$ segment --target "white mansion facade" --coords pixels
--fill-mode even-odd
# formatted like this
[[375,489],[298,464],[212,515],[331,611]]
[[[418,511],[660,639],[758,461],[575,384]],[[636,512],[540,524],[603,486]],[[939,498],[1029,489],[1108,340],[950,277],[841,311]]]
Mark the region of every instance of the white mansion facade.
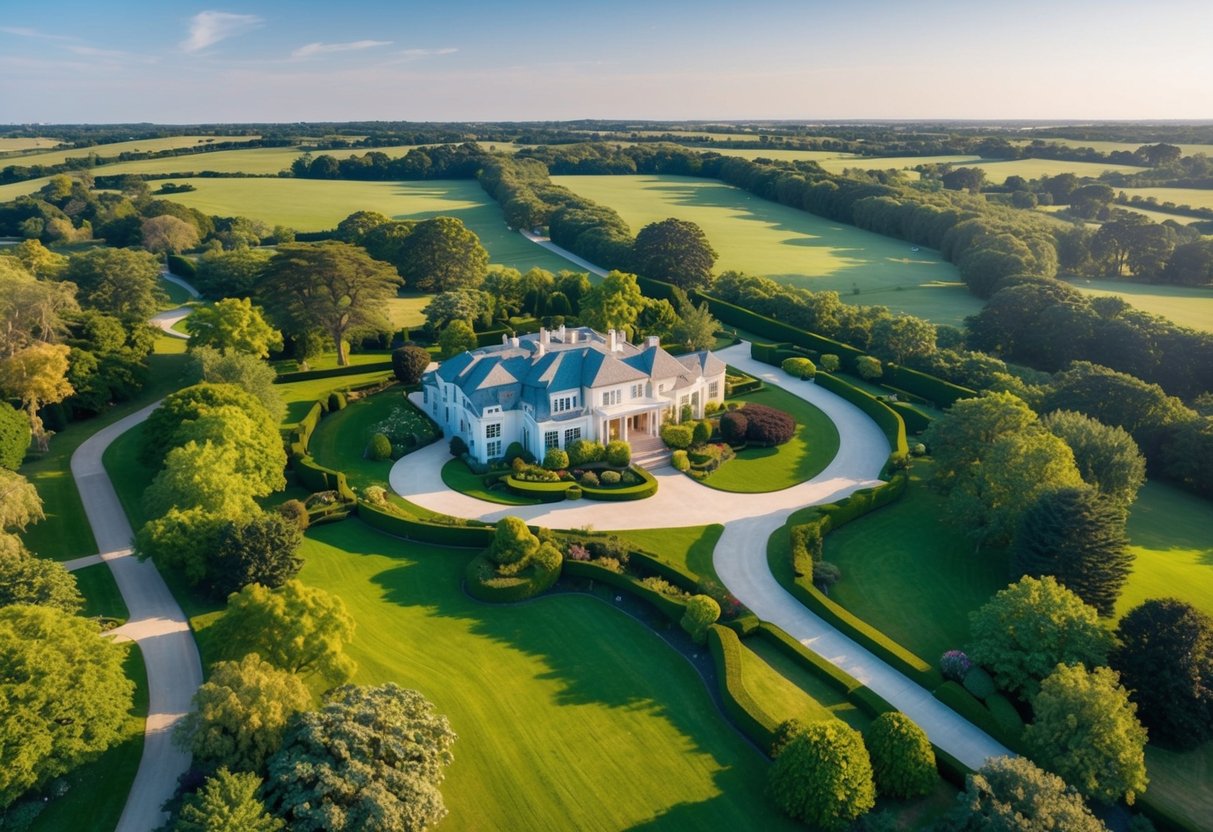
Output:
[[700,419],[708,402],[722,403],[725,391],[725,364],[707,350],[675,357],[662,348],[656,336],[646,339],[643,345],[631,345],[619,331],[602,334],[586,327],[561,328],[554,330],[541,329],[537,334],[503,339],[503,344],[473,350],[449,359],[422,377],[423,408],[442,428],[447,437],[462,436],[472,457],[482,462],[502,456],[510,444],[517,441],[540,460],[550,447],[564,448],[581,437],[601,441],[657,436],[661,424],[668,419],[678,420],[684,406]]

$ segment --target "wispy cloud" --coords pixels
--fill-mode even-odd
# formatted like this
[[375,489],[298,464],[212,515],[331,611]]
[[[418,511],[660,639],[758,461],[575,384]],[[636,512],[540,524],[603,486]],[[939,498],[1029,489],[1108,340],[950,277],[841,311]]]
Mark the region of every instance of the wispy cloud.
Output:
[[410,60],[414,60],[434,56],[450,55],[459,51],[455,48],[448,47],[446,48],[429,49],[423,48],[413,48],[401,50],[398,54],[403,58]]
[[231,13],[214,11],[204,11],[194,16],[190,21],[188,37],[181,43],[181,48],[188,53],[198,52],[225,39],[245,33],[260,26],[263,22],[262,18],[256,15]]
[[64,41],[78,40],[78,38],[68,36],[51,34],[45,33],[35,29],[26,27],[11,27],[5,26],[0,28],[0,32],[26,38],[45,40]]
[[295,58],[307,58],[322,54],[364,50],[391,45],[392,41],[366,40],[360,40],[351,42],[333,43],[314,42],[301,47],[292,52],[291,56]]

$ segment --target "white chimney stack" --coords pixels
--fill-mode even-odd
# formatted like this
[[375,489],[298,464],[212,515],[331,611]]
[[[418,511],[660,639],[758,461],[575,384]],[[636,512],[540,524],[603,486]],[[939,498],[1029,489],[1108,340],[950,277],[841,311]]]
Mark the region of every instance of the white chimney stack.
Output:
[[541,357],[545,356],[546,352],[546,341],[540,340],[536,345],[536,349],[535,353],[536,357]]
[[617,334],[616,330],[613,328],[607,332],[607,341],[608,351],[612,352],[616,351],[618,347]]
[[646,348],[654,348],[660,346],[660,340],[659,336],[655,335],[651,335],[646,338],[645,344]]
[[520,342],[519,337],[515,336],[509,339],[510,345],[515,348],[517,348],[520,346]]
[[548,330],[544,327],[540,327],[538,335],[538,340],[540,344],[546,344],[550,343],[550,334]]
[[566,334],[566,326],[563,324],[561,324],[558,329],[559,340],[562,342],[565,342]]
[[510,337],[508,333],[502,333],[502,345],[506,346],[510,346]]

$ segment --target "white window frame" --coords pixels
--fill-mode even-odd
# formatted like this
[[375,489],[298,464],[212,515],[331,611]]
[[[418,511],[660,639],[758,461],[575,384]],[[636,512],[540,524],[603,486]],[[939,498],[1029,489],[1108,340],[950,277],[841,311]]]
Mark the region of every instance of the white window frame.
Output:
[[560,433],[557,429],[552,431],[545,431],[544,436],[544,445],[545,451],[554,448],[559,448],[560,437]]
[[502,440],[498,439],[486,441],[486,456],[490,459],[496,458],[501,456]]
[[581,439],[581,427],[571,427],[564,430],[564,438],[565,448],[567,448],[571,443]]
[[490,423],[485,426],[485,439],[500,439],[502,435],[502,425],[499,421],[498,422]]

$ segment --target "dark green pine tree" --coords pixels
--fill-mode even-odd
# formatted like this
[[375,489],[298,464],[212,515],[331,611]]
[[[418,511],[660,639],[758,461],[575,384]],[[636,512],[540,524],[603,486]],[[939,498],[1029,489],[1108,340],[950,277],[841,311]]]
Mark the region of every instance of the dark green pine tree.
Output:
[[1023,515],[1014,541],[1012,567],[1016,578],[1026,574],[1035,577],[1050,575],[1098,610],[1101,616],[1110,616],[1131,568],[1133,557],[1127,547],[1124,510],[1097,490],[1085,487],[1061,489],[1044,493]]

